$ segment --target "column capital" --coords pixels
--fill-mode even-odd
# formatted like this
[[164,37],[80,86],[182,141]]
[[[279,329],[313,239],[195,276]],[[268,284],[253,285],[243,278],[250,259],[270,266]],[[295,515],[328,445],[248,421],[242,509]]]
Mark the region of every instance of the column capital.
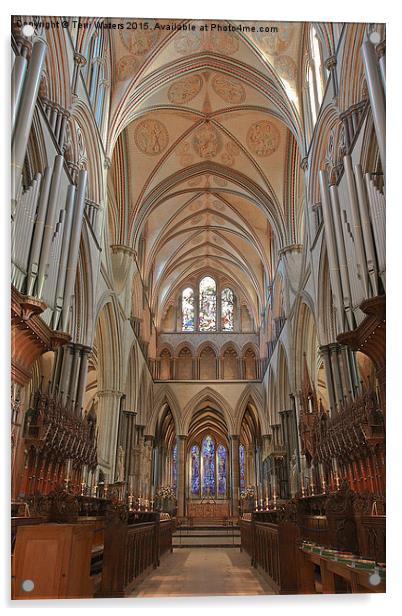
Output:
[[95,392],[97,397],[98,395],[98,398],[109,397],[113,397],[120,398],[123,394],[123,392],[115,390],[103,390]]

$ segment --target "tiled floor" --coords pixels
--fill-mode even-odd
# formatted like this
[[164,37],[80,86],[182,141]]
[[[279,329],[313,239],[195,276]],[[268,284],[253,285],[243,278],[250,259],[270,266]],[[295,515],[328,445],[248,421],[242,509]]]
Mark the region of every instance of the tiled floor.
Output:
[[136,597],[182,596],[257,595],[274,594],[273,590],[257,571],[250,566],[250,557],[236,549],[212,548],[199,548],[191,549],[183,548],[163,557],[160,567],[153,571],[140,583],[131,596]]

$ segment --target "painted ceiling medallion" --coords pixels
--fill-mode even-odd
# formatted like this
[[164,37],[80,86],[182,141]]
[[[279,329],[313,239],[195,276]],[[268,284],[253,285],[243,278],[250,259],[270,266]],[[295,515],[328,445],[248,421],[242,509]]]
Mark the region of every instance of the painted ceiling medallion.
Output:
[[295,63],[293,59],[289,56],[283,55],[284,56],[279,56],[274,59],[274,67],[277,72],[281,78],[289,82],[295,82],[297,75],[297,68]]
[[183,104],[188,102],[194,98],[200,91],[202,87],[202,78],[198,75],[191,75],[189,76],[175,81],[170,87],[167,95],[170,102],[174,104]]
[[117,77],[117,81],[124,81],[133,75],[139,64],[138,60],[135,56],[127,55],[120,58],[117,64],[116,71]]
[[292,24],[282,22],[278,22],[275,24],[278,29],[277,33],[270,32],[256,33],[255,37],[261,49],[269,55],[278,55],[287,50],[292,40],[294,32],[294,28]]
[[211,50],[224,55],[229,55],[233,54],[237,52],[239,48],[239,41],[237,36],[229,32],[217,32],[215,31],[210,33],[209,46]]
[[250,150],[258,156],[265,157],[269,156],[275,152],[278,148],[280,140],[280,134],[276,126],[271,122],[267,120],[262,120],[255,123],[249,128],[247,135],[247,143]]
[[244,102],[246,97],[245,89],[239,81],[231,77],[224,75],[218,74],[214,76],[212,83],[212,87],[215,93],[226,102],[233,104],[239,104]]
[[216,128],[210,122],[205,122],[196,130],[192,140],[193,147],[200,158],[207,159],[216,157],[222,147],[222,140]]
[[202,33],[194,31],[196,32],[181,32],[175,36],[174,46],[176,50],[179,54],[184,55],[194,53],[200,50],[202,42]]
[[151,22],[149,22],[151,27],[147,30],[127,30],[127,29],[119,31],[120,37],[123,44],[132,55],[137,55],[142,56],[148,53],[157,42],[161,31],[153,29]]
[[163,123],[157,120],[151,119],[140,121],[135,130],[134,137],[137,148],[144,154],[152,156],[161,154],[165,149],[168,143],[169,139],[167,130]]

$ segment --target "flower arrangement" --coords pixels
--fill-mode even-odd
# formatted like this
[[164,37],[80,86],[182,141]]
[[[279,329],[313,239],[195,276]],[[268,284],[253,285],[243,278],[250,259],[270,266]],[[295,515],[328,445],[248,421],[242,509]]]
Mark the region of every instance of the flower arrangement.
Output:
[[176,500],[176,494],[175,490],[173,486],[159,486],[155,492],[155,498],[157,499]]
[[241,492],[240,497],[241,500],[255,499],[256,497],[256,490],[255,486],[248,486]]

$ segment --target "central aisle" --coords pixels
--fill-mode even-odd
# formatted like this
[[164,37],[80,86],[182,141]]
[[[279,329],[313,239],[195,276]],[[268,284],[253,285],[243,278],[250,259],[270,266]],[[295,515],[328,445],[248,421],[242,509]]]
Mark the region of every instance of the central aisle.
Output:
[[260,574],[250,566],[250,557],[236,549],[208,548],[198,548],[192,549],[182,548],[164,557],[159,568],[151,572],[137,587],[131,596],[138,597],[227,595],[257,595],[274,594],[273,590]]

